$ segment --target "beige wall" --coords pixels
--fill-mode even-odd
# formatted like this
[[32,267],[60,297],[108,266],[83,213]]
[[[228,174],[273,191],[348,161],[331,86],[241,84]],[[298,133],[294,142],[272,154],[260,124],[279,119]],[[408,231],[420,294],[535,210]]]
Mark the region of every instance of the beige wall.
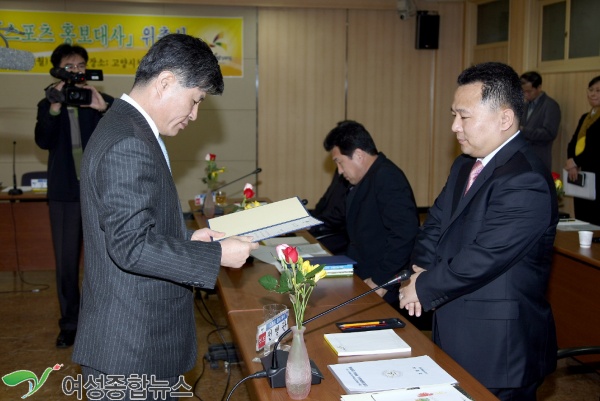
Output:
[[[68,1],[14,1],[0,2],[0,7],[105,12],[107,6],[114,13],[244,16],[244,79],[227,79],[223,97],[212,97],[201,107],[199,119],[176,137],[167,141],[177,185],[183,204],[201,189],[205,153],[216,153],[220,164],[229,168],[222,178],[232,180],[259,166],[264,170],[259,176],[258,194],[275,200],[297,195],[308,200],[312,207],[326,188],[334,167],[322,147],[323,136],[340,120],[348,118],[362,122],[373,135],[379,148],[405,171],[413,187],[419,207],[430,205],[444,184],[452,161],[459,151],[451,127],[450,111],[456,77],[464,67],[474,62],[496,60],[508,62],[519,72],[535,68],[535,8],[537,0],[511,0],[510,38],[508,43],[483,47],[473,46],[473,1],[416,1],[420,9],[436,10],[441,16],[439,50],[414,50],[416,18],[401,21],[396,12],[394,0],[321,0],[267,0],[252,2],[237,0],[181,0],[162,2],[156,0],[76,2]],[[18,140],[18,173],[45,167],[46,154],[34,145],[35,107],[51,77],[41,75],[0,73],[0,81],[5,95],[0,98],[0,181],[11,184],[12,140]],[[558,170],[564,161],[565,150],[578,118],[587,108],[585,90],[588,80],[600,71],[554,72],[540,70],[544,78],[544,89],[560,103],[563,114],[561,133],[554,146],[554,169]],[[109,77],[99,87],[116,97],[130,89],[132,77]],[[241,183],[226,190],[238,195]],[[259,7],[242,7],[250,3]]]
[[325,135],[339,121],[346,118],[362,122],[373,136],[379,149],[403,169],[412,185],[419,206],[430,205],[444,183],[450,163],[456,154],[455,142],[450,131],[450,107],[454,86],[440,83],[452,83],[462,68],[462,33],[463,3],[438,4],[430,2],[427,8],[437,10],[441,17],[440,50],[415,50],[416,19],[400,20],[395,10],[313,10],[278,8],[259,10],[259,161],[264,172],[261,176],[260,194],[276,200],[295,195],[307,198],[312,206],[328,186],[334,166],[321,144]]
[[[187,201],[206,188],[201,179],[204,174],[204,157],[208,152],[216,154],[220,165],[226,166],[227,170],[221,177],[225,181],[232,180],[254,170],[257,165],[257,155],[256,30],[257,9],[244,7],[218,7],[180,4],[165,5],[116,2],[107,7],[106,3],[94,2],[54,1],[50,0],[30,1],[2,1],[0,7],[6,9],[24,9],[80,12],[117,13],[124,14],[221,16],[244,17],[244,65],[243,78],[225,78],[225,90],[223,96],[209,96],[199,109],[198,120],[192,123],[174,138],[164,138],[170,157],[173,174],[184,210],[189,210]],[[25,171],[46,170],[47,152],[38,148],[34,141],[34,131],[37,111],[36,104],[44,95],[43,89],[54,80],[49,74],[11,73],[0,73],[0,85],[2,92],[0,99],[0,181],[5,186],[12,186],[12,143],[17,140],[17,178],[20,185],[20,177]],[[104,92],[116,97],[129,92],[133,83],[133,76],[122,76],[106,75],[105,80],[94,85]],[[231,190],[241,196],[243,181],[239,187],[232,185]]]

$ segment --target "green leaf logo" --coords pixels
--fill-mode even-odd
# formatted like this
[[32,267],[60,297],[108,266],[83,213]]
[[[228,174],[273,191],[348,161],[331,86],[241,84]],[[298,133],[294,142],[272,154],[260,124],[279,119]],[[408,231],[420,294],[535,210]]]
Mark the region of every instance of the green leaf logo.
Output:
[[12,387],[24,382],[28,382],[29,386],[29,391],[24,395],[20,398],[26,398],[33,394],[42,387],[51,372],[59,370],[63,365],[61,364],[57,364],[53,367],[50,367],[45,370],[40,379],[32,372],[28,370],[18,370],[8,374],[2,377],[2,381],[7,385]]

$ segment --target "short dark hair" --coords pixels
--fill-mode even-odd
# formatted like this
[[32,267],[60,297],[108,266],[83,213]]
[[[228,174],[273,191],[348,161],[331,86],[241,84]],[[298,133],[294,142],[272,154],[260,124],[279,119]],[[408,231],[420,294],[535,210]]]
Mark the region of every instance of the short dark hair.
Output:
[[589,82],[588,87],[589,88],[595,84],[600,81],[600,76],[597,76],[595,77]]
[[376,155],[378,151],[372,137],[362,124],[351,120],[345,120],[338,123],[336,127],[329,132],[324,141],[323,145],[326,151],[331,151],[336,145],[340,150],[340,154],[351,157],[356,149],[360,149],[370,155]]
[[505,64],[497,62],[487,62],[472,66],[464,70],[459,76],[457,82],[460,86],[475,83],[482,83],[482,88],[481,99],[483,103],[489,103],[492,108],[496,109],[500,107],[508,107],[512,109],[517,120],[520,121],[524,107],[524,97],[523,92],[518,74],[509,66]]
[[217,58],[208,45],[201,39],[185,34],[168,34],[154,43],[140,62],[135,75],[134,86],[143,86],[164,71],[171,71],[185,88],[193,88],[197,87],[211,95],[221,95],[224,89],[224,82]]
[[540,74],[534,71],[524,72],[520,77],[521,83],[523,84],[527,83],[531,83],[532,87],[534,88],[538,88],[542,83],[542,78]]
[[63,58],[73,55],[79,55],[83,58],[86,63],[88,62],[88,54],[86,50],[82,46],[76,45],[72,45],[67,43],[63,43],[56,48],[51,55],[50,60],[54,68],[59,68]]

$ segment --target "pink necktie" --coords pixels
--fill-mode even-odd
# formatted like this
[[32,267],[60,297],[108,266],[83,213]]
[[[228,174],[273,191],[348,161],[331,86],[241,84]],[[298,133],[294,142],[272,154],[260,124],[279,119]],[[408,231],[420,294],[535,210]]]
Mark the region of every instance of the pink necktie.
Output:
[[475,164],[474,164],[470,173],[468,182],[467,186],[465,190],[465,194],[466,194],[482,170],[484,166],[480,160],[477,160]]

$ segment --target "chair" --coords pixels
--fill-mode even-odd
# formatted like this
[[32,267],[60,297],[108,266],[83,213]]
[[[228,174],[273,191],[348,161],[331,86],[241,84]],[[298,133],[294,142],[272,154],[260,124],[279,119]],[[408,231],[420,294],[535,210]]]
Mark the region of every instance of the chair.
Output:
[[579,356],[584,355],[591,355],[600,354],[600,346],[582,346],[578,347],[563,348],[559,349],[557,353],[557,359],[562,359],[562,358]]
[[21,180],[21,186],[31,186],[31,180],[34,179],[47,179],[47,171],[35,171],[31,172],[28,172],[23,174]]

